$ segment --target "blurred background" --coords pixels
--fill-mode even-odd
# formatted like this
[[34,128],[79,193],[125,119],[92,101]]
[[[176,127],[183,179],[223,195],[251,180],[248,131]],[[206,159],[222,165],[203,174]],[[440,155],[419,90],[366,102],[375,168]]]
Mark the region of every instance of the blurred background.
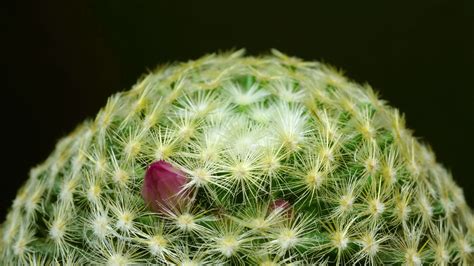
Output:
[[28,176],[29,168],[44,161],[53,149],[57,140],[70,132],[81,121],[93,117],[111,94],[130,88],[140,75],[162,63],[195,59],[207,53],[234,48],[245,48],[250,56],[270,52],[270,47],[306,60],[319,60],[341,68],[353,80],[370,83],[383,98],[406,114],[408,125],[422,141],[429,143],[437,154],[437,159],[452,172],[457,183],[462,186],[470,207],[474,205],[474,1],[441,0],[419,1],[314,1],[286,1],[284,5],[275,2],[215,1],[108,1],[104,0],[58,1],[43,0],[30,2],[24,1],[10,2],[1,10],[3,55],[1,60],[4,68],[1,89],[2,162],[0,204],[1,222],[18,189]]

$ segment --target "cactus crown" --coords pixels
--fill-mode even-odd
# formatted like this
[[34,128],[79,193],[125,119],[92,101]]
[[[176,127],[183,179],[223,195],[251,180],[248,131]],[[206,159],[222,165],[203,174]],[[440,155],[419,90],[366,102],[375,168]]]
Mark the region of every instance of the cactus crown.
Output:
[[[246,58],[241,51],[208,55],[197,60],[164,66],[143,77],[131,90],[113,95],[94,120],[87,121],[58,143],[56,149],[46,161],[32,170],[26,184],[21,188],[1,229],[0,255],[5,263],[113,264],[149,263],[189,265],[212,264],[255,264],[266,265],[322,263],[389,263],[417,265],[423,263],[472,263],[474,220],[460,189],[446,170],[437,162],[431,150],[416,140],[405,126],[403,116],[378,98],[370,86],[356,84],[331,67],[317,62],[305,62],[273,50],[273,55]],[[180,204],[149,205],[155,194],[145,194],[144,180],[150,165],[160,161],[179,178],[185,178],[178,190],[188,194]]]

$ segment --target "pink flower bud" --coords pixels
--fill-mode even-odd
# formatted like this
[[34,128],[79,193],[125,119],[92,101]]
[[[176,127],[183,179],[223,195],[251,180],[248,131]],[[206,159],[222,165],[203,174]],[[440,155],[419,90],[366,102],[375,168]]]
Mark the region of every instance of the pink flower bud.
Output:
[[142,189],[142,196],[146,204],[154,211],[164,213],[170,210],[178,209],[190,200],[189,195],[183,188],[187,182],[184,172],[174,167],[170,164],[162,160],[160,160],[149,165],[149,166],[146,172]]
[[287,218],[290,218],[292,215],[292,210],[291,206],[289,202],[283,199],[278,199],[274,201],[269,205],[269,213],[275,212],[279,214],[281,214],[287,216]]

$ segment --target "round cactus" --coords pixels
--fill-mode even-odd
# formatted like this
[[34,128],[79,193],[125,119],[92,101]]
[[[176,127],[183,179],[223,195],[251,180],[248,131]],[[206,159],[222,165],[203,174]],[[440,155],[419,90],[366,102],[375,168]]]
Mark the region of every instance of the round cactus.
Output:
[[164,66],[146,75],[129,91],[113,95],[94,120],[87,121],[58,143],[56,149],[46,161],[31,170],[29,179],[19,191],[1,229],[0,257],[4,264],[101,264],[122,265],[139,263],[184,265],[225,264],[279,265],[284,264],[434,264],[473,264],[474,219],[461,190],[454,182],[448,171],[438,164],[430,148],[416,140],[405,126],[403,116],[380,99],[368,85],[360,85],[347,79],[335,69],[317,62],[308,62],[273,51],[272,55],[245,57],[241,51],[207,55],[195,61]]

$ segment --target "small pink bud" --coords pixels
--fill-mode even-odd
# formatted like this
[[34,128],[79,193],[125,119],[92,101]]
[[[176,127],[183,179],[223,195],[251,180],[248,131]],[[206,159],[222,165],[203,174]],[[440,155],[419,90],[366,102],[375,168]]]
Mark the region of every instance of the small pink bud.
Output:
[[274,201],[269,205],[269,211],[270,213],[275,212],[286,215],[289,219],[292,215],[292,210],[291,206],[289,202],[283,199],[278,199]]
[[184,172],[174,167],[170,164],[162,160],[160,160],[149,165],[149,166],[146,172],[142,189],[142,197],[152,210],[163,213],[167,211],[182,207],[184,203],[189,202],[189,193],[183,190],[183,188],[187,182]]

